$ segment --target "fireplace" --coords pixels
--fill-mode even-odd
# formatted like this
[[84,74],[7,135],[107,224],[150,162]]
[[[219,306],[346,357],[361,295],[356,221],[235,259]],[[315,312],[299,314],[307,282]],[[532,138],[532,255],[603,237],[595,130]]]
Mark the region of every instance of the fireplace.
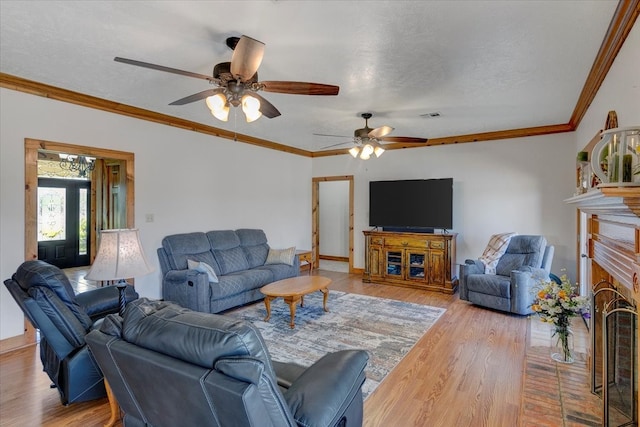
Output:
[[591,305],[592,316],[591,321],[591,391],[602,398],[602,426],[638,426],[638,411],[637,392],[638,388],[637,361],[637,323],[638,314],[632,300],[628,299],[621,287],[606,280],[603,280],[593,286]]
[[640,304],[640,186],[600,186],[585,193],[566,200],[586,214],[586,236],[580,236],[588,242],[584,257],[588,258],[586,273],[591,289],[592,306],[590,327],[591,343],[588,356],[589,360],[592,392],[601,398],[602,426],[638,426],[638,308]]

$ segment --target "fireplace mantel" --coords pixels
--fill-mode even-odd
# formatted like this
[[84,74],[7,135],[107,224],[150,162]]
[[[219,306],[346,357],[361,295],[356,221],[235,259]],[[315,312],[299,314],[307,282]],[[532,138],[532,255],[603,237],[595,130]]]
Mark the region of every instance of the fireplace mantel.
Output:
[[599,215],[628,216],[635,217],[640,217],[640,186],[616,187],[607,187],[601,186],[585,193],[565,200],[566,203],[573,204],[582,211],[590,214]]

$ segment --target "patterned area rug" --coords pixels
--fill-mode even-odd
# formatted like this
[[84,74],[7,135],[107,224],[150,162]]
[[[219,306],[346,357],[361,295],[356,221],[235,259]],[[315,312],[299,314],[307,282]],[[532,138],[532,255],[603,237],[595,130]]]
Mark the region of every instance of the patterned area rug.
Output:
[[297,307],[294,330],[289,327],[290,316],[289,307],[281,298],[271,302],[271,318],[268,323],[263,321],[266,311],[263,301],[224,313],[253,322],[261,331],[273,359],[284,362],[294,362],[308,367],[326,353],[344,349],[363,349],[368,351],[370,359],[366,369],[367,378],[363,387],[365,398],[372,393],[389,372],[396,366],[415,344],[446,310],[441,308],[367,296],[330,291],[327,306],[330,312],[324,312],[322,308],[322,294],[318,292],[305,296],[304,307]]

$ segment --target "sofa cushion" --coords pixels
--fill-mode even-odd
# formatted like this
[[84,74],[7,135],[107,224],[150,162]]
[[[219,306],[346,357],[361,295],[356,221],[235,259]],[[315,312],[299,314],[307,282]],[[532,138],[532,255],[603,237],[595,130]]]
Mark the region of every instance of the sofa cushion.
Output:
[[237,229],[236,233],[240,241],[240,244],[244,251],[248,262],[249,268],[253,268],[259,266],[264,265],[269,249],[266,236],[263,230],[257,229]]
[[220,269],[220,274],[224,275],[248,269],[249,265],[248,261],[243,249],[240,245],[240,240],[237,234],[232,230],[219,230],[215,231],[210,231],[206,233],[209,242],[213,253]]
[[282,264],[293,265],[294,260],[295,256],[295,247],[292,247],[284,249],[269,249],[269,251],[265,262],[264,263],[265,265],[274,264]]
[[496,274],[496,267],[500,259],[506,251],[511,239],[516,233],[510,232],[497,234],[492,235],[482,255],[479,259],[485,266],[485,273],[490,274]]
[[209,241],[205,233],[201,232],[194,232],[192,233],[186,233],[167,236],[162,240],[162,245],[166,253],[169,260],[171,269],[176,270],[186,270],[188,267],[188,259],[204,262],[212,266],[215,272],[220,273],[220,268],[213,255]]
[[467,285],[469,292],[473,292],[505,298],[510,298],[510,291],[511,285],[510,280],[510,276],[504,276],[485,274],[470,274],[467,278]]
[[523,266],[529,266],[535,268],[541,268],[543,257],[546,245],[546,239],[542,236],[519,235],[512,237],[506,252],[500,259],[496,268],[496,274],[504,276],[510,276],[512,270],[516,270]]
[[286,264],[268,264],[266,265],[257,267],[252,270],[266,270],[271,272],[273,278],[272,281],[282,280],[288,278],[297,276],[297,270],[293,267]]
[[[78,303],[76,299],[75,294],[67,276],[62,270],[55,266],[47,263],[41,260],[30,260],[21,264],[13,276],[14,281],[31,296],[35,298],[31,291],[32,288],[41,287],[47,289],[56,296],[58,303],[62,303],[66,308],[81,324],[84,330],[88,330],[91,326],[93,322]],[[39,291],[38,294],[44,298],[46,295]]]
[[227,274],[219,277],[219,282],[215,286],[211,286],[211,299],[215,300],[246,292],[252,289],[259,288],[273,281],[273,273],[269,270],[262,270],[258,268],[249,270]]
[[[92,323],[89,317],[85,315],[85,324],[78,320],[68,305],[61,301],[55,293],[49,288],[42,286],[33,286],[28,290],[29,295],[35,300],[38,305],[64,337],[75,349],[84,346],[84,337]],[[84,325],[88,323],[89,327]]]
[[192,311],[172,303],[161,301],[152,301],[145,298],[141,298],[128,305],[123,319],[122,335],[125,340],[136,345],[207,368],[213,368],[218,359],[228,357],[251,356],[261,361],[270,375],[274,375],[268,350],[260,334],[253,324],[225,316]]
[[216,283],[220,282],[212,266],[204,262],[200,261],[196,261],[189,259],[187,261],[188,269],[197,271],[202,272],[207,274],[209,282]]

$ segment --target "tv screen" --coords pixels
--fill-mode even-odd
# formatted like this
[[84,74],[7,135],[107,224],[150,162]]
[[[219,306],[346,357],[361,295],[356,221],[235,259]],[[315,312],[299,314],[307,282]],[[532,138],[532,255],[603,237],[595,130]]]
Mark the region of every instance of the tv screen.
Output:
[[441,179],[402,180],[390,181],[370,181],[369,226],[388,228],[425,228],[452,229],[453,178],[445,178]]

